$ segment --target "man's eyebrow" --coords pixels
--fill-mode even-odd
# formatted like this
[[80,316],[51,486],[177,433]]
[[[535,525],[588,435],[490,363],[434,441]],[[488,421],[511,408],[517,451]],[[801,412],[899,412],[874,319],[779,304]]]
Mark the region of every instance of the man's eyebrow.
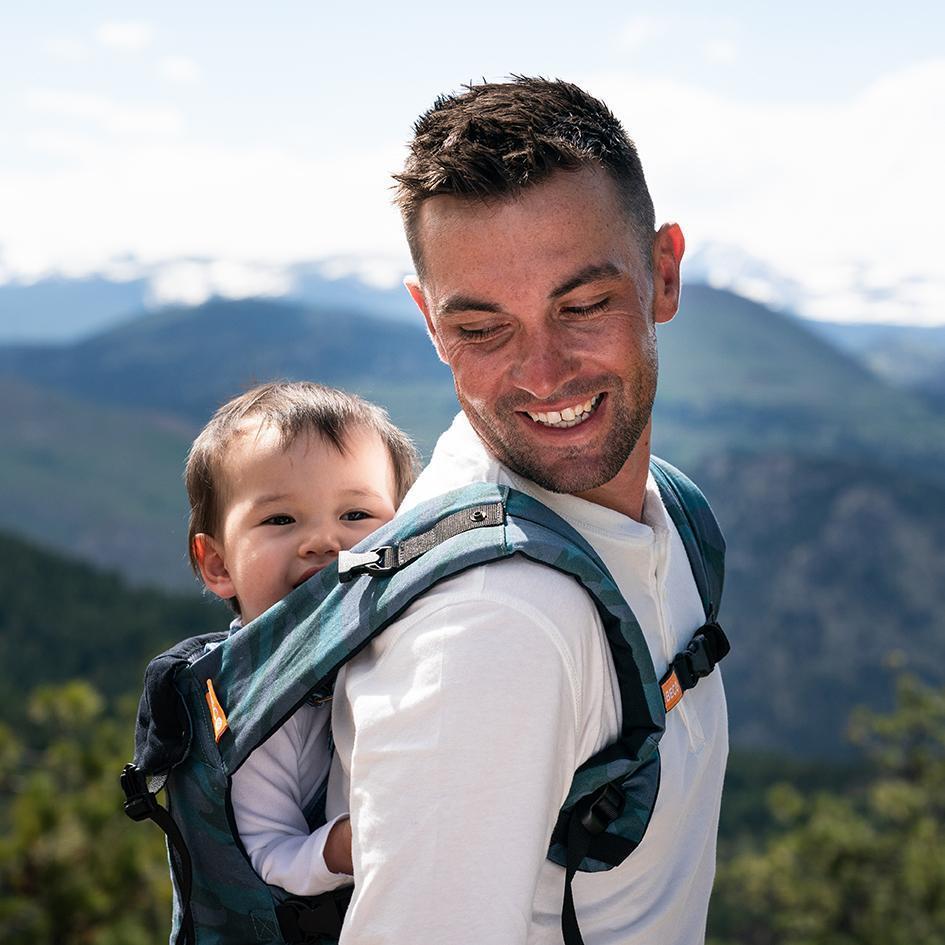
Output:
[[476,311],[490,313],[501,313],[501,306],[494,303],[459,293],[448,297],[437,310],[437,314],[442,317],[462,312]]
[[612,263],[608,263],[588,265],[553,290],[549,295],[549,299],[556,299],[567,294],[580,286],[605,278],[611,278],[620,274],[618,267]]

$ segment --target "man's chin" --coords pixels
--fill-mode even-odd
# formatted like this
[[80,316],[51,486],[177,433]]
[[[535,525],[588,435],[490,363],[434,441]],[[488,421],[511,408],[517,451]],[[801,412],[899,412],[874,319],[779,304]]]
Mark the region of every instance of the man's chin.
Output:
[[574,449],[560,450],[560,455],[548,457],[549,450],[543,450],[541,457],[534,453],[525,454],[521,450],[505,449],[502,454],[493,449],[499,460],[512,471],[550,492],[565,494],[576,494],[596,489],[613,479],[621,470],[623,463],[618,456],[596,454]]

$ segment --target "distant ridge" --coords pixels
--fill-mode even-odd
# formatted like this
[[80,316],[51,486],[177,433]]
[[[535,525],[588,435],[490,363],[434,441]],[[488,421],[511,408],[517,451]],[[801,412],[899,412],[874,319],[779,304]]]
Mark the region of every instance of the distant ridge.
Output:
[[[889,691],[890,665],[913,667],[927,678],[945,679],[945,671],[927,657],[945,646],[945,441],[945,420],[935,407],[883,381],[792,318],[720,290],[688,286],[676,321],[658,327],[662,371],[654,425],[654,450],[694,476],[715,506],[729,540],[728,579],[722,619],[735,644],[726,675],[735,742],[806,753],[839,753],[850,708]],[[218,402],[250,382],[278,376],[322,379],[375,397],[429,450],[457,408],[452,385],[418,322],[398,323],[327,307],[216,300],[203,306],[151,313],[72,345],[0,348],[0,524],[49,548],[118,569],[134,583],[194,589],[185,561],[185,500],[180,475],[190,437]]]
[[[267,300],[214,301],[197,308],[171,308],[135,318],[83,341],[64,346],[11,346],[0,349],[0,371],[90,401],[170,412],[201,425],[218,405],[248,386],[264,380],[311,378],[380,398],[402,421],[415,399],[423,410],[434,409],[437,425],[450,416],[455,406],[449,372],[438,360],[420,324],[402,324],[328,306],[307,306]],[[440,430],[424,427],[419,433],[428,439]]]

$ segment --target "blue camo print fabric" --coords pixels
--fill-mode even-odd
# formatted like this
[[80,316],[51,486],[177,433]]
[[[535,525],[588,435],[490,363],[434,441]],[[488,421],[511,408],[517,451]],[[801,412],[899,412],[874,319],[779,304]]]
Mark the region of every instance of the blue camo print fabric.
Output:
[[[606,830],[637,844],[642,839],[652,812],[659,784],[659,743],[665,720],[662,693],[642,631],[599,556],[571,526],[537,500],[504,486],[475,484],[426,502],[378,530],[354,551],[397,545],[449,515],[500,501],[505,506],[505,523],[473,528],[441,542],[403,568],[385,576],[361,575],[345,585],[338,582],[337,565],[325,569],[256,619],[192,662],[182,660],[173,681],[186,707],[191,729],[188,754],[169,774],[166,786],[169,810],[180,828],[193,861],[192,912],[197,944],[284,943],[274,910],[289,894],[264,883],[252,869],[237,837],[230,804],[230,777],[253,751],[312,695],[329,695],[338,669],[433,583],[472,567],[518,553],[578,579],[591,596],[604,624],[620,683],[624,722],[620,740],[583,764],[576,773],[558,825],[565,821],[575,804],[608,783],[617,783],[625,798],[624,810]],[[684,542],[709,620],[716,617],[721,590],[724,543],[714,518],[699,490],[674,468],[654,458],[651,468],[666,506]],[[228,719],[228,729],[216,741],[207,700],[208,679]],[[179,892],[176,888],[171,942],[176,939],[183,915]],[[553,841],[548,856],[563,866],[567,847],[559,840]],[[597,872],[614,865],[585,857],[580,869]]]

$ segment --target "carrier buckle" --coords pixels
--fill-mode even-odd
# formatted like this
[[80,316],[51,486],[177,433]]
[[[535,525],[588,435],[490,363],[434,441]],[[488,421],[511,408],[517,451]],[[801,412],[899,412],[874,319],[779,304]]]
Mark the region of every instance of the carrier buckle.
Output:
[[397,569],[397,547],[388,545],[364,552],[340,551],[338,557],[338,578],[340,583],[347,583],[360,574],[383,575],[389,574]]
[[124,768],[120,777],[120,783],[126,798],[123,808],[127,816],[134,821],[139,822],[150,818],[159,807],[154,794],[148,790],[147,782],[143,772],[133,764],[129,763]]

